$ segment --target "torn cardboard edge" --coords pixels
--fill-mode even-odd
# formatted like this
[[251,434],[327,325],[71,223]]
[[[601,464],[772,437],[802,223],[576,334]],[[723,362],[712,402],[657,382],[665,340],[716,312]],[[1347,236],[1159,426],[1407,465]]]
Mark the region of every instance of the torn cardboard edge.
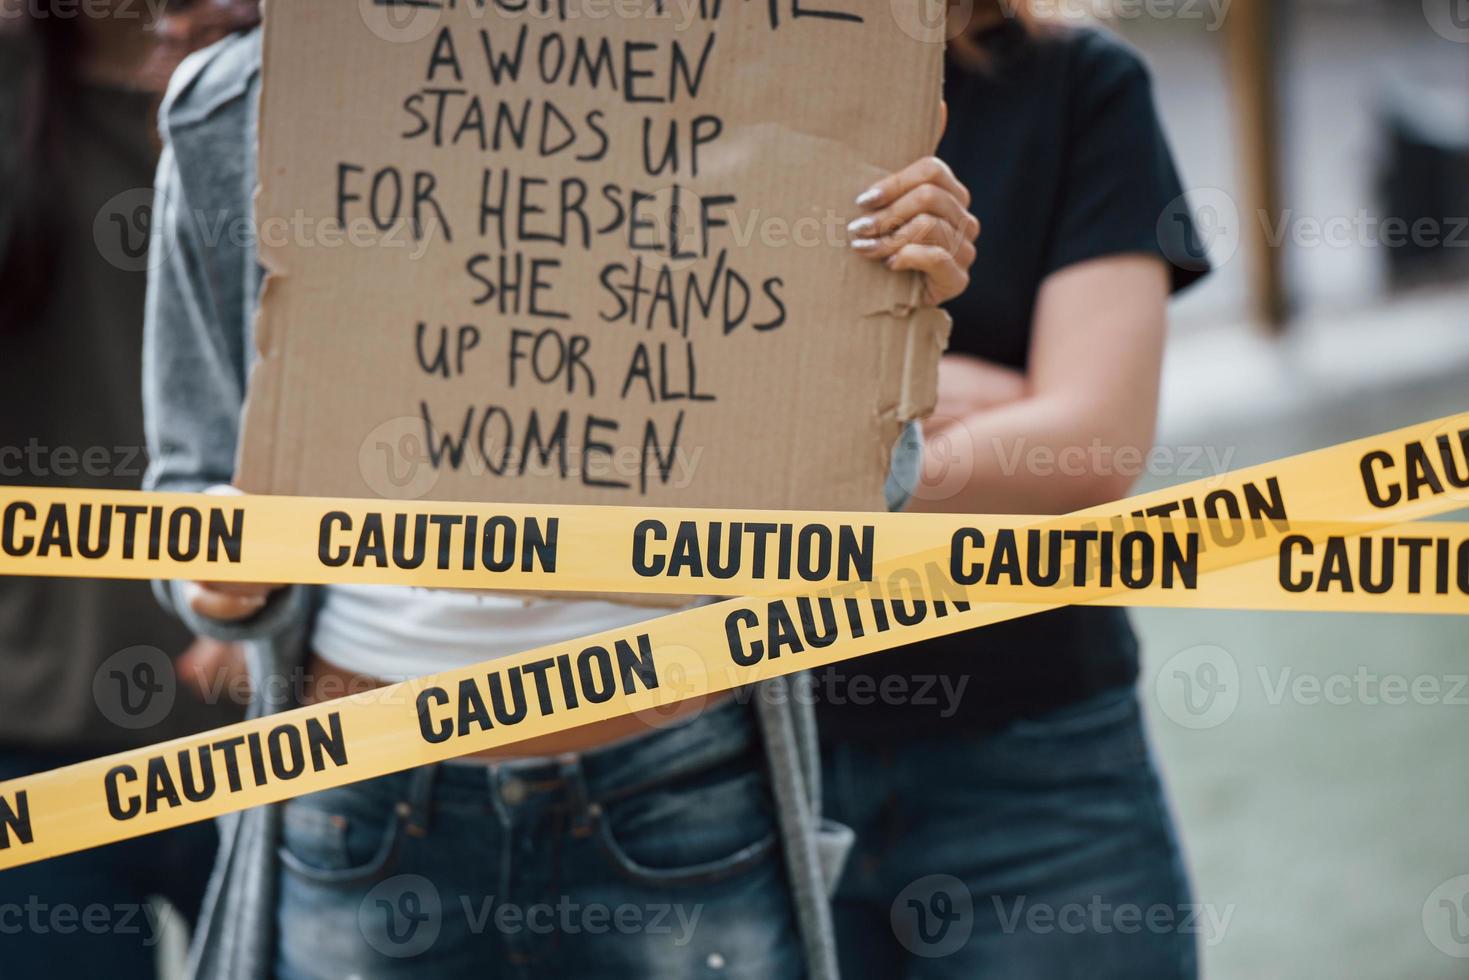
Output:
[[269,299],[280,286],[278,280],[287,274],[274,247],[263,241],[258,232],[265,191],[262,174],[266,165],[267,147],[265,137],[270,102],[268,91],[272,83],[270,73],[265,70],[265,52],[269,49],[272,23],[269,13],[275,0],[261,0],[261,65],[256,122],[256,185],[251,196],[252,223],[255,227],[256,258],[263,271],[260,287],[252,317],[252,345],[255,356],[248,369],[246,393],[241,409],[233,485],[247,493],[272,493],[277,482],[271,445],[276,440],[258,440],[247,438],[247,429],[260,428],[279,438],[279,420],[283,396],[280,360],[284,341],[283,332],[266,313],[273,308]]

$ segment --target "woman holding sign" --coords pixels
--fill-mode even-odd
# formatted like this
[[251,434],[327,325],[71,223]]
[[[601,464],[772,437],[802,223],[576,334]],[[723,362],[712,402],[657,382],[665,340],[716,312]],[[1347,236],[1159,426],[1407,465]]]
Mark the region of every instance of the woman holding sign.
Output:
[[[1122,609],[1069,607],[836,665],[818,674],[829,813],[856,829],[859,843],[837,893],[836,916],[845,977],[1012,977],[1189,978],[1196,974],[1195,940],[1211,923],[1191,899],[1166,805],[1147,747],[1133,685],[1138,675],[1137,643]],[[1059,515],[1125,497],[1153,439],[1168,296],[1200,278],[1207,269],[1155,111],[1147,71],[1134,53],[1102,31],[1004,17],[1009,3],[965,4],[945,83],[950,122],[940,152],[975,194],[973,209],[985,224],[973,287],[948,305],[955,327],[941,373],[938,409],[926,428],[928,474],[913,489],[909,510]],[[872,203],[878,225],[888,224],[889,183]]]
[[[625,718],[518,744],[504,753],[408,771],[245,812],[227,825],[212,898],[195,945],[194,971],[203,976],[308,978],[505,976],[790,978],[834,976],[824,884],[799,857],[812,849],[808,829],[789,820],[789,776],[764,764],[761,746],[796,757],[791,735],[744,702],[725,697],[673,721]],[[251,216],[261,41],[257,32],[228,40],[182,66],[161,114],[166,144],[158,181],[171,208],[158,219],[160,261],[150,287],[146,397],[155,462],[148,481],[154,490],[202,491],[231,481],[261,278],[254,250],[208,237],[216,222]],[[272,712],[643,621],[655,612],[609,602],[545,600],[401,588],[296,588],[188,583],[165,590],[165,600],[202,633],[251,641],[257,712]],[[926,159],[896,175],[888,201],[911,239],[882,257],[893,270],[920,273],[935,304],[963,291],[979,225],[967,211],[968,193],[945,167]],[[507,710],[491,689],[489,712]]]

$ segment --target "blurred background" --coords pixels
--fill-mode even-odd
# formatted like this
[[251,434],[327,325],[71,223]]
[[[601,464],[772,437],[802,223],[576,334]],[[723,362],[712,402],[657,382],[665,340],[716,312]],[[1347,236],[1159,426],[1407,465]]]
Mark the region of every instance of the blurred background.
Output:
[[[1201,450],[1205,460],[1183,472],[1155,472],[1144,487],[1152,489],[1464,410],[1469,402],[1469,4],[1462,0],[1235,0],[1119,3],[1086,4],[1143,51],[1154,72],[1156,94],[1218,272],[1175,306],[1159,441],[1180,465]],[[1459,754],[1469,716],[1469,632],[1463,619],[1137,611],[1145,652],[1144,694],[1201,901],[1223,927],[1202,932],[1205,973],[1210,978],[1338,977],[1469,978],[1469,786]]]

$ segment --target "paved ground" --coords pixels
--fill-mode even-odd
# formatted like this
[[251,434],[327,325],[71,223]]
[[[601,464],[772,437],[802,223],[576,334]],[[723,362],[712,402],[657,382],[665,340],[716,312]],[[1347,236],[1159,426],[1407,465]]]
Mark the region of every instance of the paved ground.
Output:
[[[1145,699],[1196,879],[1197,898],[1230,917],[1222,939],[1204,950],[1209,980],[1366,978],[1386,980],[1469,977],[1469,899],[1469,782],[1465,751],[1469,712],[1469,620],[1142,610],[1136,617],[1145,641]],[[1165,383],[1163,445],[1210,447],[1233,468],[1469,408],[1469,294],[1447,292],[1385,303],[1383,252],[1369,243],[1343,247],[1287,245],[1295,296],[1310,312],[1285,343],[1269,343],[1242,328],[1206,327],[1242,315],[1245,265],[1240,252],[1180,307]],[[1326,220],[1377,206],[1373,183],[1381,148],[1377,119],[1389,91],[1406,80],[1447,95],[1442,118],[1460,127],[1469,107],[1469,46],[1434,32],[1425,12],[1441,16],[1457,0],[1291,0],[1283,100],[1286,206],[1293,215]],[[1239,199],[1221,39],[1196,25],[1151,21],[1127,28],[1154,66],[1157,93],[1191,192],[1219,189]],[[1215,686],[1217,699],[1201,717],[1183,709],[1181,674]],[[1178,481],[1175,475],[1154,478],[1149,487]]]
[[[1145,640],[1145,693],[1202,902],[1232,914],[1222,940],[1204,950],[1210,980],[1469,977],[1469,880],[1453,880],[1469,871],[1469,767],[1464,763],[1469,701],[1469,619],[1143,611],[1136,616]],[[1369,240],[1343,246],[1286,245],[1295,298],[1310,312],[1285,343],[1269,343],[1240,328],[1200,328],[1244,314],[1245,252],[1234,252],[1211,281],[1182,303],[1165,383],[1163,445],[1210,445],[1233,468],[1469,408],[1469,295],[1452,293],[1415,297],[1385,307],[1383,251]],[[1292,217],[1327,221],[1378,207],[1374,181],[1382,150],[1378,120],[1389,93],[1406,82],[1447,95],[1442,118],[1461,129],[1469,104],[1469,46],[1435,32],[1418,0],[1291,0],[1282,97],[1285,205]],[[1139,21],[1126,28],[1154,67],[1157,95],[1191,192],[1208,204],[1212,187],[1237,202],[1239,185],[1221,37],[1195,24]],[[1198,727],[1201,721],[1181,709],[1179,672],[1206,681],[1212,667],[1227,685]],[[1425,696],[1396,705],[1398,686],[1416,682]],[[1217,245],[1228,254],[1234,243],[1227,227]]]
[[[1231,915],[1222,940],[1204,950],[1210,980],[1268,980],[1272,978],[1469,978],[1469,958],[1469,879],[1450,881],[1469,872],[1469,619],[1143,610],[1136,615],[1145,643],[1144,695],[1196,878],[1197,899]],[[1340,343],[1330,346],[1332,322],[1304,323],[1303,336],[1279,348],[1254,343],[1242,331],[1180,338],[1170,358],[1162,440],[1170,446],[1210,445],[1235,468],[1469,408],[1469,294],[1368,314],[1337,326]],[[1194,681],[1194,708],[1206,705],[1199,684],[1213,682],[1217,700],[1199,715],[1183,707],[1181,671]],[[1397,362],[1374,350],[1374,346],[1398,350]]]

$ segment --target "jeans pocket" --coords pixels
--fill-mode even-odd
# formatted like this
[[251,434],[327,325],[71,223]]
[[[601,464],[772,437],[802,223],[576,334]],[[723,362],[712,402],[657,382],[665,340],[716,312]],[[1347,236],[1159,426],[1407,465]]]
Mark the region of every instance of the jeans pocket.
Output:
[[347,786],[291,800],[283,805],[279,859],[287,870],[315,883],[345,885],[371,879],[385,874],[395,859],[402,831],[402,821],[392,805],[353,786]]
[[823,817],[816,828],[816,847],[826,892],[830,896],[835,894],[848,860],[856,844],[856,833],[851,827]]
[[745,771],[735,776],[659,787],[599,808],[595,830],[600,849],[620,874],[639,883],[655,886],[710,884],[730,878],[757,867],[772,857],[778,842],[777,828],[767,781],[760,771]]

